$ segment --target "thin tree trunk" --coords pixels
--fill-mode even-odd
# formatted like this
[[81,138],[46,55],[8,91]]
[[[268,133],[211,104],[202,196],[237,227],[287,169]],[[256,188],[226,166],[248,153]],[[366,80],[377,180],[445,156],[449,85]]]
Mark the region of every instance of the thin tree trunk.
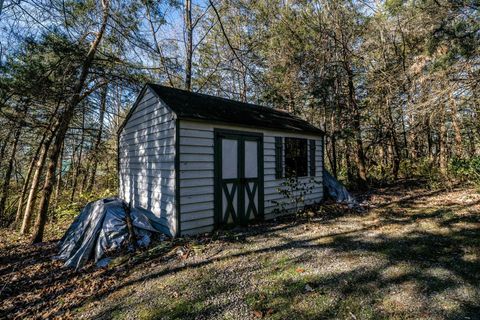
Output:
[[166,75],[168,79],[170,87],[174,87],[174,83],[170,72],[167,65],[167,61],[159,44],[156,33],[154,25],[152,20],[150,8],[150,5],[155,4],[153,3],[145,2],[146,13],[146,17],[149,24],[150,31],[152,35],[153,41],[155,46],[155,50],[158,55],[160,59],[161,64]]
[[61,149],[58,163],[58,167],[57,169],[58,171],[56,184],[54,198],[54,203],[56,207],[57,205],[59,200],[61,187],[62,185],[62,174],[63,166],[64,148],[64,144],[63,144]]
[[31,185],[29,191],[26,205],[24,210],[21,228],[20,229],[20,234],[23,235],[29,232],[30,225],[31,219],[35,205],[36,201],[36,195],[45,163],[48,150],[53,140],[58,128],[59,122],[58,124],[57,113],[60,107],[60,102],[58,102],[54,111],[53,114],[48,121],[49,125],[44,132],[39,146],[37,150],[37,159],[35,167],[34,166],[35,171],[33,176]]
[[336,179],[337,177],[337,160],[336,141],[336,134],[334,131],[331,136],[331,160],[332,174]]
[[6,148],[10,142],[10,139],[12,132],[11,130],[8,130],[8,133],[6,137],[3,141],[2,147],[0,149],[0,168],[2,168],[3,162],[4,158],[5,160]]
[[70,197],[70,201],[73,202],[78,182],[78,178],[80,174],[82,158],[83,154],[83,148],[85,137],[85,110],[83,110],[82,115],[82,132],[80,141],[79,145],[79,149],[78,158],[76,162],[75,168],[73,171],[73,178],[72,189]]
[[40,203],[40,208],[39,213],[35,222],[34,231],[31,240],[32,243],[37,243],[42,241],[48,212],[50,199],[56,175],[56,167],[61,148],[63,144],[69,125],[74,114],[75,108],[81,99],[81,93],[83,89],[98,47],[101,41],[105,31],[109,15],[109,0],[102,0],[103,13],[102,22],[99,32],[96,33],[96,36],[82,65],[79,78],[72,91],[72,96],[64,111],[55,140],[55,142],[49,153],[49,161]]
[[434,158],[433,151],[433,141],[431,132],[430,121],[430,115],[426,115],[425,120],[425,124],[424,122],[427,138],[427,155],[430,162],[433,162]]
[[[408,159],[409,156],[408,151],[409,146],[407,137],[407,133],[405,123],[405,118],[404,113],[402,108],[401,110],[401,116],[402,130],[402,134],[404,146],[404,157]],[[398,160],[400,163],[401,159],[400,159],[402,151],[398,145],[397,146]]]
[[458,108],[455,99],[451,93],[450,97],[451,105],[451,112],[452,124],[454,131],[455,151],[455,155],[458,159],[463,157],[463,146],[462,135],[460,126],[458,122]]
[[409,123],[409,129],[408,133],[410,144],[408,149],[407,150],[411,159],[414,161],[418,159],[419,151],[420,150],[419,143],[416,132],[415,127],[415,120],[412,114],[409,118],[408,125]]
[[367,188],[367,176],[366,161],[363,149],[363,142],[361,134],[360,116],[360,112],[358,106],[355,95],[355,91],[353,79],[353,73],[350,66],[347,63],[346,68],[348,79],[348,97],[350,106],[350,110],[352,114],[352,127],[354,134],[355,147],[354,158],[356,163],[358,175],[361,183],[360,186],[362,188]]
[[393,120],[392,111],[390,101],[387,97],[386,101],[387,111],[388,126],[390,143],[392,148],[391,152],[392,156],[392,174],[395,180],[398,179],[398,175],[400,166],[401,158],[400,159],[401,152],[397,138],[395,127],[395,124]]
[[[54,124],[53,130],[47,130],[45,133],[47,136],[40,148],[38,159],[36,163],[35,170],[30,187],[26,204],[23,216],[22,224],[20,230],[20,234],[23,235],[29,232],[30,224],[33,213],[35,207],[37,190],[39,185],[44,166],[46,161],[48,149],[49,149],[54,137],[57,130],[57,124]],[[53,119],[50,121],[54,121]],[[47,132],[50,131],[50,133]]]
[[186,50],[185,73],[185,89],[189,91],[191,90],[192,68],[193,44],[193,34],[192,13],[191,0],[185,0],[185,10],[184,17],[185,21],[186,37],[186,42],[185,46]]
[[76,142],[75,137],[73,137],[71,142],[69,143],[72,145],[72,149],[70,157],[70,161],[68,173],[66,179],[66,185],[70,187],[70,189],[72,188],[73,184],[74,177],[76,165],[76,156],[78,149],[79,144],[76,144]]
[[447,174],[447,161],[448,163],[447,154],[447,131],[446,118],[445,109],[443,109],[442,114],[440,121],[439,145],[439,163],[440,171],[445,177]]
[[381,176],[382,178],[385,177],[385,169],[387,161],[386,162],[385,155],[385,146],[383,143],[379,148],[378,155],[380,164]]
[[240,66],[241,72],[242,82],[241,97],[241,101],[246,102],[247,102],[247,94],[248,90],[247,79],[247,71],[244,66]]
[[35,165],[38,160],[38,154],[39,154],[45,138],[45,134],[41,140],[38,146],[36,151],[31,160],[27,174],[27,175],[24,182],[18,204],[17,209],[14,225],[16,227],[18,227],[22,215],[23,207],[23,203],[27,194],[28,188],[30,185],[30,179],[31,181],[33,170],[34,172]]
[[330,116],[330,123],[331,137],[330,141],[331,147],[331,163],[332,175],[336,178],[338,177],[337,168],[337,152],[336,148],[337,140],[337,125],[336,121],[338,116],[337,112],[340,108],[338,79],[334,80],[334,90],[335,100],[332,104],[332,110]]
[[98,154],[101,142],[103,131],[104,123],[104,116],[106,109],[106,103],[108,91],[108,86],[105,86],[101,94],[99,121],[99,130],[96,137],[95,143],[93,149],[93,162],[90,177],[87,188],[87,191],[92,191],[94,185],[96,174],[98,163]]
[[80,194],[82,194],[86,189],[87,179],[88,181],[89,176],[89,172],[88,168],[82,170],[82,180],[80,184]]
[[347,176],[347,180],[350,182],[354,182],[352,165],[351,162],[351,156],[350,151],[351,153],[351,147],[349,142],[347,141],[349,140],[345,140],[345,161]]
[[13,169],[14,161],[16,155],[16,151],[20,137],[21,133],[22,126],[20,125],[17,129],[15,133],[14,138],[12,145],[12,152],[8,163],[7,170],[5,174],[2,189],[2,194],[0,200],[0,221],[6,221],[6,214],[5,210],[6,202],[8,198],[10,183],[10,181]]
[[476,151],[475,144],[475,135],[474,130],[470,129],[468,133],[469,151],[468,150],[469,157],[474,157],[475,155],[475,149]]

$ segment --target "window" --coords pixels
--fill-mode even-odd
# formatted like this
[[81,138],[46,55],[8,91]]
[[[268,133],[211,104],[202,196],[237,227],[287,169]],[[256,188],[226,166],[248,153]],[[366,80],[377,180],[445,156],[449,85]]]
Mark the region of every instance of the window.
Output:
[[307,139],[291,138],[285,138],[285,175],[288,177],[294,176],[299,177],[303,177],[308,175],[308,168],[307,145]]

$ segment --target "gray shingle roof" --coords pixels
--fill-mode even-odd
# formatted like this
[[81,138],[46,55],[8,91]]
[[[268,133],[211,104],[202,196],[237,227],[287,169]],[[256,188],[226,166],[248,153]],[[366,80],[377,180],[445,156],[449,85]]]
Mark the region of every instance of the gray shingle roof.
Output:
[[292,115],[286,112],[267,107],[237,101],[218,97],[181,90],[154,84],[147,84],[177,115],[181,119],[190,119],[221,122],[258,127],[281,129],[283,130],[323,134],[323,131],[300,118]]
[[321,130],[302,119],[286,112],[263,106],[241,102],[209,95],[196,93],[150,83],[146,85],[177,114],[179,119],[192,120],[201,120],[207,122],[216,122],[240,125],[252,127],[278,129],[284,131],[289,131],[322,135],[325,133]]

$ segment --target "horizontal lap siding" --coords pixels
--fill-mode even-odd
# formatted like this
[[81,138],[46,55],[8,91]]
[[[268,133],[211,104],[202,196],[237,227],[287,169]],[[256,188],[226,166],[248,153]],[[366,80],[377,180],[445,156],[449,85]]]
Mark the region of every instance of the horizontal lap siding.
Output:
[[[315,186],[312,193],[306,196],[306,203],[309,204],[321,201],[323,197],[323,188],[322,177],[323,169],[322,154],[323,150],[322,139],[317,136],[306,135],[282,132],[219,125],[189,121],[180,121],[180,196],[181,224],[182,234],[196,234],[213,230],[214,214],[214,128],[227,129],[242,131],[259,132],[264,133],[264,198],[265,218],[270,219],[275,217],[274,211],[277,207],[271,200],[287,201],[278,191],[284,179],[275,179],[275,137],[295,137],[315,140],[316,166]],[[300,179],[308,183],[311,177]]]
[[180,196],[181,230],[181,234],[197,234],[212,231],[214,223],[214,209],[213,205],[214,201],[214,136],[213,129],[204,130],[200,128],[192,127],[182,121],[180,124]]
[[[264,204],[265,218],[269,219],[273,218],[277,215],[276,211],[284,208],[288,210],[293,210],[295,205],[289,203],[289,199],[285,198],[278,190],[286,188],[282,184],[286,179],[275,179],[275,137],[295,137],[315,140],[315,177],[305,177],[299,178],[299,183],[309,186],[313,186],[311,192],[305,196],[305,204],[307,205],[319,202],[323,199],[323,182],[322,143],[321,137],[307,136],[303,136],[295,134],[292,135],[287,133],[267,131],[264,134],[264,184]],[[308,161],[310,167],[310,149],[308,146]],[[285,153],[285,147],[281,148]],[[285,158],[283,153],[282,158]]]
[[141,207],[154,213],[160,220],[165,229],[164,232],[171,235],[175,234],[175,121],[173,113],[167,108],[148,89],[132,114],[121,132],[119,140],[119,160],[120,196],[128,202],[132,202],[133,206]]

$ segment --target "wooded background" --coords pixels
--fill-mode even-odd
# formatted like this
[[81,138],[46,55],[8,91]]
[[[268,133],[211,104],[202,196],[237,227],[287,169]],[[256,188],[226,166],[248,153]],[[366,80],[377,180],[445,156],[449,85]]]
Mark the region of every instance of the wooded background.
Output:
[[116,193],[116,131],[140,89],[146,81],[285,109],[304,118],[326,130],[325,159],[327,169],[353,188],[361,188],[401,178],[421,178],[433,187],[457,180],[480,183],[480,58],[480,28],[479,0],[390,0],[386,1],[298,0],[186,0],[182,1],[66,0],[0,0],[0,111],[0,225],[14,227],[33,242],[42,241],[46,222],[56,223],[65,216],[72,217],[87,201]]

